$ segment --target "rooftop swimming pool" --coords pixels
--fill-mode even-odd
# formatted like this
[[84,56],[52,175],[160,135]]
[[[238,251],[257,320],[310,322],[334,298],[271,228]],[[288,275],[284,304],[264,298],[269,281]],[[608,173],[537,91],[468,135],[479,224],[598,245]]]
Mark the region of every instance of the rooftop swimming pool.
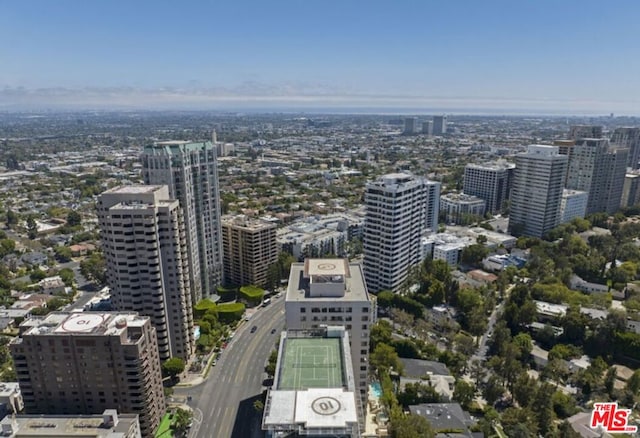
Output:
[[379,399],[382,395],[382,391],[381,386],[379,382],[374,382],[369,385],[370,391],[375,397]]

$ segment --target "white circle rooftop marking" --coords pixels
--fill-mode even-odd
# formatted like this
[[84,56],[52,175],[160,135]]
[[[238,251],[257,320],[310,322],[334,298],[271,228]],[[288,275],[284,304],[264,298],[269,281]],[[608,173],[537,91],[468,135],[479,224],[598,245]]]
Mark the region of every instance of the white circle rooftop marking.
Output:
[[63,322],[61,327],[63,331],[70,332],[88,332],[92,330],[104,322],[106,316],[95,314],[81,314],[77,315],[72,315],[67,319]]
[[317,265],[317,269],[320,270],[332,270],[336,268],[336,265],[332,263],[322,263]]
[[332,415],[336,413],[340,410],[341,406],[340,402],[336,399],[332,397],[328,397],[320,397],[314,400],[311,405],[312,410],[316,413],[320,415]]

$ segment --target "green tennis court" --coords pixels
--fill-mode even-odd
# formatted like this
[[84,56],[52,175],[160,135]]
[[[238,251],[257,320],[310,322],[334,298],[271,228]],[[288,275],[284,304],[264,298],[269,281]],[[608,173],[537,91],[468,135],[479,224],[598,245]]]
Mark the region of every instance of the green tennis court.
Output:
[[309,388],[332,388],[344,386],[342,357],[340,352],[341,346],[339,338],[287,338],[285,344],[278,385],[279,390],[299,390]]

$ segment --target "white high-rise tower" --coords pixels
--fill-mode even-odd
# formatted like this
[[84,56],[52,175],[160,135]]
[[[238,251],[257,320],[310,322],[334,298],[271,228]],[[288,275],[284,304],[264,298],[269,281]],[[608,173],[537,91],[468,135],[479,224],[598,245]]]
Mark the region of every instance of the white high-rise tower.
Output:
[[367,184],[365,194],[366,215],[363,236],[365,278],[369,290],[373,292],[384,290],[398,291],[407,277],[409,268],[422,261],[421,239],[428,231],[435,232],[438,224],[440,183],[429,181],[424,178],[404,173],[384,175],[376,181]]
[[540,237],[561,223],[561,204],[568,159],[566,155],[560,155],[558,146],[534,145],[528,146],[528,152],[516,155],[516,165],[511,193],[511,208],[509,220],[509,230],[511,234]]
[[223,271],[219,184],[217,166],[216,147],[211,141],[203,142],[172,141],[156,143],[145,147],[142,156],[144,184],[162,184],[168,186],[170,196],[179,201],[183,210],[187,239],[189,264],[191,268],[192,295],[195,301],[214,294],[216,286],[222,283]]

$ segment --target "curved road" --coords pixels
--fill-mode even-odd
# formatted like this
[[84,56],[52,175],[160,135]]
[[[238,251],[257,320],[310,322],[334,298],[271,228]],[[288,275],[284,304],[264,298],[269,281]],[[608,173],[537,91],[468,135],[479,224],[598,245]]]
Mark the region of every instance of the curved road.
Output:
[[[219,358],[217,364],[213,366],[205,382],[195,387],[180,389],[176,388],[176,395],[184,394],[193,397],[189,403],[194,410],[194,423],[189,434],[189,438],[204,437],[229,438],[246,438],[264,436],[260,429],[261,415],[254,410],[253,403],[265,389],[263,385],[265,377],[264,368],[269,355],[274,348],[284,327],[284,296],[272,299],[272,303],[265,308],[258,309],[252,318],[241,326],[236,332],[232,340]],[[257,327],[256,333],[250,333],[253,326]]]

